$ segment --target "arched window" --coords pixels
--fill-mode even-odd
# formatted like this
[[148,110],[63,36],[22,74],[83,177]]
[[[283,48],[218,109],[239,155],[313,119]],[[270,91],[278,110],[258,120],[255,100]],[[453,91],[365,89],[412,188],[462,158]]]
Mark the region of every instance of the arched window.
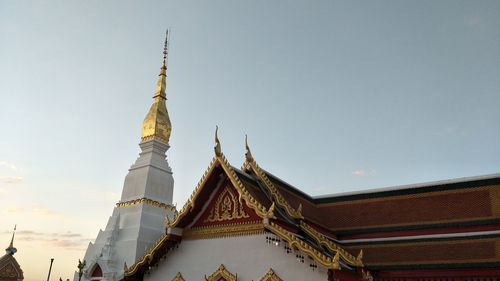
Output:
[[90,280],[101,280],[103,276],[102,270],[98,263],[96,264],[92,272]]

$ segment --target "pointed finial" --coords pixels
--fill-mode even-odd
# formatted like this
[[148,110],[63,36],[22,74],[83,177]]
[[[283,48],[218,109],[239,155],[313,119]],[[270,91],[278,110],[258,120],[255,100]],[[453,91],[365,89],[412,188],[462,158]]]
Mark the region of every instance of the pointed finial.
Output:
[[248,139],[246,134],[245,136],[245,142],[246,154],[245,152],[246,160],[249,162],[253,162],[254,160],[252,155],[248,144]]
[[267,219],[268,218],[274,218],[274,214],[275,208],[276,207],[274,202],[272,202],[272,204],[269,208],[265,215]]
[[13,247],[13,243],[15,235],[15,234],[17,227],[17,223],[14,228],[11,240],[9,247],[13,248],[11,247]]
[[165,40],[164,44],[163,57],[163,66],[165,66],[166,67],[168,59],[168,55],[169,41],[169,29],[167,29],[166,32]]
[[216,156],[221,156],[222,154],[221,146],[218,136],[218,126],[216,126],[215,137],[215,144],[216,144],[214,148],[214,149]]
[[17,250],[14,246],[14,244],[13,246],[15,234],[17,227],[17,225],[15,225],[12,236],[10,243],[8,248],[6,249],[5,250],[7,254],[14,255],[17,251]]
[[357,257],[357,261],[362,264],[363,254],[363,250],[361,249]]

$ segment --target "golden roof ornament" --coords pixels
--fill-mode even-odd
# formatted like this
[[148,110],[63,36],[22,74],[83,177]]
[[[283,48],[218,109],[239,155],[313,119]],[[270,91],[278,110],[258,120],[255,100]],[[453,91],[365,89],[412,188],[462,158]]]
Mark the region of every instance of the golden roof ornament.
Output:
[[249,162],[253,162],[254,160],[249,147],[247,139],[247,135],[245,135],[245,145],[246,151],[245,156],[247,161]]
[[218,136],[218,126],[216,126],[215,137],[215,144],[216,144],[214,148],[214,149],[216,156],[221,156],[222,154],[221,146]]
[[169,32],[167,29],[163,54],[163,60],[155,93],[153,97],[153,102],[148,113],[143,122],[141,134],[141,141],[157,140],[168,144],[171,133],[172,127],[166,106],[166,83],[168,59],[169,37]]

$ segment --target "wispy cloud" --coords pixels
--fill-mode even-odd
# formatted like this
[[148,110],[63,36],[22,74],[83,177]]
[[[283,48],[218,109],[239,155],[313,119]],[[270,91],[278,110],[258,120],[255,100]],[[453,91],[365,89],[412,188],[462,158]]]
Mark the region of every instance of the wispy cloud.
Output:
[[1,176],[0,174],[0,183],[19,183],[23,181],[23,177],[17,176]]
[[10,169],[10,170],[17,171],[17,166],[15,164],[5,161],[1,160],[0,162],[0,166],[2,167],[6,167]]
[[3,212],[8,214],[15,215],[26,214],[30,216],[35,217],[49,219],[59,219],[64,218],[64,214],[63,214],[52,209],[50,209],[40,205],[33,205],[30,207],[22,207],[24,208],[16,207],[7,207],[7,208],[3,210]]
[[[17,232],[16,233],[16,240],[28,242],[41,244],[44,246],[49,246],[61,248],[67,250],[74,250],[83,251],[91,239],[92,238],[86,238],[78,233],[74,233],[69,231],[64,233],[54,233],[40,232],[32,230],[22,230]],[[4,231],[3,234],[7,234],[9,235],[13,232],[10,230],[8,231]]]
[[468,26],[477,26],[481,24],[481,22],[482,22],[480,17],[476,16],[472,16],[470,17],[465,19],[465,24]]
[[63,217],[63,214],[60,213],[48,208],[41,206],[36,205],[31,208],[31,213],[35,216],[49,218],[58,218]]
[[376,171],[372,169],[368,170],[363,169],[359,169],[352,172],[350,173],[355,176],[360,177],[372,176],[376,174]]
[[10,208],[6,209],[6,212],[12,214],[19,214],[24,213],[25,210],[22,208],[12,207],[14,208]]

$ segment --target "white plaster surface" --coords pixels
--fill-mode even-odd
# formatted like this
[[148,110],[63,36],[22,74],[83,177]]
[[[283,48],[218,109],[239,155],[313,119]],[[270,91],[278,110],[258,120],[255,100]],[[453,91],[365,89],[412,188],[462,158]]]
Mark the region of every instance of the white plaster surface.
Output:
[[[150,248],[154,242],[158,240],[165,231],[164,220],[166,216],[173,217],[173,211],[147,204],[138,204],[120,207],[115,207],[104,231],[100,230],[94,243],[90,243],[84,257],[87,264],[81,281],[88,281],[96,265],[99,264],[103,272],[103,281],[116,281],[122,279],[125,263],[130,266]],[[174,183],[171,170],[167,162],[165,154],[169,146],[156,141],[152,140],[140,143],[141,151],[139,157],[130,169],[125,179],[122,195],[121,202],[144,198],[151,199],[171,206]],[[75,274],[76,281],[79,275]]]
[[303,264],[296,259],[295,253],[286,253],[283,243],[278,246],[266,244],[265,234],[229,237],[222,238],[194,240],[183,240],[177,249],[173,250],[144,276],[144,281],[170,281],[179,271],[185,280],[204,280],[204,276],[209,276],[223,264],[229,272],[237,275],[239,281],[260,280],[271,267],[283,281],[305,281],[327,280],[327,269],[318,264],[318,268],[313,271],[310,267],[310,259],[306,256]]

